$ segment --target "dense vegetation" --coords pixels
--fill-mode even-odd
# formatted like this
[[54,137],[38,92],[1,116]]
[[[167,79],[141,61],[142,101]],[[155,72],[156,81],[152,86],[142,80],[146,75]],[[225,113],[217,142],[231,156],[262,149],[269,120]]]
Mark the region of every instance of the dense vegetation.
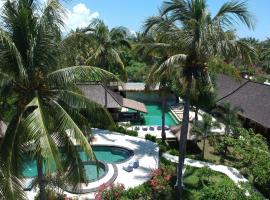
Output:
[[[102,199],[176,199],[179,193],[174,186],[178,176],[179,183],[178,188],[185,199],[223,199],[227,193],[226,199],[262,199],[250,186],[239,188],[223,175],[211,171],[207,168],[198,169],[188,168],[184,177],[185,191],[180,190],[183,164],[185,156],[189,116],[189,109],[193,107],[196,114],[193,130],[202,140],[199,156],[188,150],[188,157],[209,161],[209,148],[213,149],[213,155],[218,158],[218,162],[238,168],[262,194],[270,197],[270,152],[266,139],[250,130],[243,129],[237,118],[238,109],[224,103],[219,119],[225,126],[225,135],[217,138],[211,129],[220,124],[213,122],[210,115],[205,114],[202,121],[198,121],[198,109],[210,111],[215,105],[216,96],[213,82],[218,73],[224,73],[238,78],[242,75],[254,76],[255,81],[264,82],[270,77],[270,39],[261,42],[251,38],[239,39],[233,29],[233,23],[238,20],[252,29],[253,20],[244,1],[230,1],[222,6],[215,17],[208,11],[207,0],[170,0],[163,3],[159,13],[145,20],[143,31],[132,35],[126,27],[109,28],[103,21],[98,19],[90,22],[88,26],[71,32],[65,36],[61,36],[64,9],[58,0],[51,0],[45,5],[40,5],[38,1],[24,0],[12,1],[6,0],[1,12],[0,41],[0,119],[8,124],[6,134],[0,141],[0,199],[26,199],[18,180],[22,177],[20,164],[25,156],[29,156],[37,161],[38,179],[34,182],[40,189],[37,198],[44,200],[48,198],[58,198],[50,189],[55,182],[76,187],[79,182],[85,182],[85,174],[80,157],[73,143],[73,139],[79,144],[91,160],[95,160],[88,139],[92,127],[103,128],[133,136],[138,136],[137,131],[130,131],[113,123],[111,117],[105,109],[87,99],[75,83],[82,82],[101,82],[106,85],[111,81],[147,82],[147,89],[159,84],[159,93],[162,100],[162,108],[166,103],[166,97],[169,92],[173,91],[184,99],[185,103],[184,119],[182,123],[180,149],[169,146],[166,142],[164,111],[162,117],[162,142],[148,134],[145,138],[159,144],[160,152],[166,152],[179,156],[180,165],[176,166],[163,160],[160,169],[152,172],[152,180],[136,188],[125,190],[122,185],[114,185],[110,188],[101,188],[96,197]],[[251,196],[244,195],[246,190],[250,190]],[[55,166],[55,171],[50,167]],[[52,177],[52,173],[58,174]]]

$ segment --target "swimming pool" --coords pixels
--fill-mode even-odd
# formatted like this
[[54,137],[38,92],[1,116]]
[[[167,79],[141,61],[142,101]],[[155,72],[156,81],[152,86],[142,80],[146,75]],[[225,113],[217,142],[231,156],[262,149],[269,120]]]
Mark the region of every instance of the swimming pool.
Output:
[[[138,125],[145,125],[152,126],[150,125],[157,126],[161,126],[162,124],[162,108],[160,104],[156,103],[145,103],[148,113],[143,113],[144,122],[141,124]],[[166,107],[165,116],[165,125],[172,126],[174,126],[178,124],[178,120],[173,116],[168,107]],[[131,110],[130,110],[130,112],[135,112]]]
[[[107,163],[120,163],[125,161],[135,154],[130,150],[122,147],[114,146],[97,145],[93,145],[92,148],[96,156],[97,160],[101,161],[99,167],[99,173],[97,173],[97,167],[95,163],[88,162],[88,159],[85,153],[79,148],[78,149],[81,158],[84,163],[84,167],[86,172],[86,176],[87,180],[91,182],[92,181],[97,180],[101,177],[106,174],[106,168],[102,162]],[[23,177],[29,178],[33,178],[37,176],[37,172],[36,161],[35,159],[31,159],[26,157],[23,162],[22,165],[22,173]],[[56,166],[51,166],[51,170],[54,171],[55,167]]]
[[[120,147],[116,146],[108,146],[100,145],[102,146],[97,145],[93,145],[92,148],[94,152],[97,159],[97,160],[105,162],[105,163],[109,163],[114,164],[123,162],[130,158],[133,154],[133,152],[132,151],[125,148]],[[80,156],[83,161],[86,161],[87,159],[85,152],[81,151],[79,151]]]

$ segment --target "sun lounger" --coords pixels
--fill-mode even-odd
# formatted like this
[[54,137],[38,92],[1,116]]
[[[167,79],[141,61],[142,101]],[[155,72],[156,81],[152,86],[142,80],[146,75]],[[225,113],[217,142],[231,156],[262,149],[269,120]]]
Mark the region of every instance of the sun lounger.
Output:
[[158,125],[157,130],[161,130],[162,129],[160,125],[159,127]]
[[141,130],[140,129],[140,127],[136,126],[135,129],[137,131]]
[[167,131],[171,129],[170,128],[169,126],[165,126],[165,130]]
[[155,129],[152,125],[149,129],[150,131],[154,131]]
[[130,162],[128,165],[124,166],[123,165],[123,170],[127,171],[128,172],[132,172],[133,170],[133,164],[132,166]]
[[137,168],[139,167],[139,161],[136,159],[132,160],[129,164],[129,166],[131,166],[136,169]]
[[143,127],[142,129],[143,131],[147,131],[149,129],[147,127]]

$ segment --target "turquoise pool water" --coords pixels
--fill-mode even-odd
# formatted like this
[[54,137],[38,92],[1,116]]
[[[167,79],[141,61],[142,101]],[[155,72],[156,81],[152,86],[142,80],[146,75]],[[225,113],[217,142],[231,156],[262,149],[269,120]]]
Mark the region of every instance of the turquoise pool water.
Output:
[[[116,163],[121,162],[127,159],[132,156],[132,152],[126,149],[120,147],[112,146],[92,146],[92,148],[97,158],[97,160],[102,161],[106,163]],[[100,167],[99,169],[99,173],[97,173],[97,168],[95,164],[93,163],[84,163],[84,167],[86,172],[87,180],[91,181],[93,180],[97,180],[99,176],[100,177],[106,173],[104,167]],[[28,159],[26,158],[22,164],[22,175],[25,177],[36,177],[37,175],[36,159]],[[86,161],[88,160],[86,154],[78,148],[79,153],[82,160],[82,161]],[[52,170],[56,168],[52,166]]]
[[[102,161],[108,163],[116,163],[121,162],[127,159],[131,156],[131,152],[128,150],[120,147],[102,146],[92,146],[93,150],[96,156],[97,160]],[[83,151],[79,151],[80,155],[82,160],[85,161],[87,160],[87,156],[86,155]]]
[[[86,178],[88,181],[92,181],[97,180],[97,179],[105,174],[105,168],[101,166],[102,167],[97,168],[96,164],[89,163],[85,163],[84,166],[84,167],[86,174]],[[23,163],[22,172],[22,173],[24,177],[33,178],[37,176],[37,172],[36,161],[34,160],[27,160]]]
[[[151,125],[155,126],[159,126],[162,125],[162,118],[161,120],[162,114],[162,106],[156,103],[145,103],[148,113],[146,114],[144,113],[143,115],[144,119],[144,123],[140,125],[146,125],[151,126]],[[168,107],[167,106],[165,113],[165,124],[169,126],[174,126],[178,124],[178,123],[177,119],[174,118],[170,111]],[[132,112],[131,110],[130,112]]]

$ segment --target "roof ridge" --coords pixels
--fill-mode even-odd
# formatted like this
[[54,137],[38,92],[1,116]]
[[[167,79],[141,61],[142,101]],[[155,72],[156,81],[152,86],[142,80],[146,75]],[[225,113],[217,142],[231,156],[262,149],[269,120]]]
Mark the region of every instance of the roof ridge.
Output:
[[[117,102],[119,106],[123,106],[123,102],[122,104],[120,103],[119,102],[112,93],[112,92],[116,94],[117,95],[119,94],[117,94],[113,91],[109,89],[107,89],[103,84],[99,84],[104,88],[104,90],[110,94],[113,99]],[[119,96],[122,98],[123,98],[120,94]]]
[[253,81],[247,80],[246,81],[234,90],[223,97],[218,100],[217,102],[219,102],[224,99],[230,96],[239,90],[247,84],[248,83]]

